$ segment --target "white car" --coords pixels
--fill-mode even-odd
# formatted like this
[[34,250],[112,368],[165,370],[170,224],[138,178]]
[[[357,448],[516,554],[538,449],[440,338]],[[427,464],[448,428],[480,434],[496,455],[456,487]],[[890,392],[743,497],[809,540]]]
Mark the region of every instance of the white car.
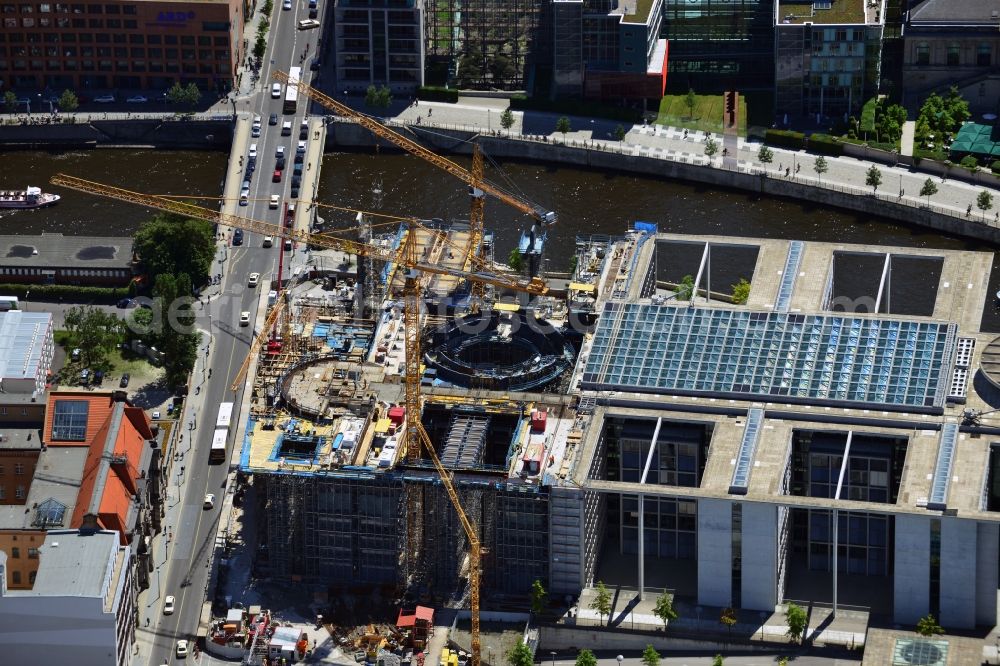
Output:
[[188,642],[187,640],[182,639],[177,641],[176,646],[175,653],[178,658],[182,658],[186,657],[189,653]]
[[250,159],[256,159],[257,155],[258,147],[256,143],[250,145],[249,151],[249,155]]
[[213,509],[215,501],[215,494],[209,493],[205,495],[203,507],[205,509]]
[[297,154],[304,154],[306,151],[306,141],[299,141],[296,150]]
[[114,95],[100,95],[102,96],[95,97],[93,101],[96,103],[115,103],[116,101]]
[[291,0],[284,0],[282,6],[284,11],[285,10],[291,10],[292,8],[292,4]]
[[271,91],[271,98],[277,99],[281,97],[281,83],[273,83]]
[[320,21],[313,19],[306,19],[298,21],[298,29],[303,30],[311,29],[316,28],[320,26]]
[[161,412],[157,410],[152,412],[152,419],[155,420],[160,420],[161,418]]
[[166,596],[164,602],[163,609],[163,613],[166,615],[173,614],[175,606],[175,596]]
[[[269,235],[266,235],[263,240],[262,247],[264,248],[268,248],[272,247],[273,243],[273,237]],[[273,195],[276,196],[278,195]]]
[[258,125],[254,125],[251,130],[251,137],[254,138],[259,138],[261,134],[261,127]]
[[269,207],[271,209],[278,209],[280,200],[279,195],[274,194],[270,196]]
[[126,101],[128,103],[147,103],[149,99],[142,95],[135,95],[127,98]]
[[252,288],[257,287],[259,283],[260,273],[254,272],[249,275],[248,282],[248,286]]
[[283,146],[279,146],[276,148],[275,157],[278,158],[284,158],[285,152],[285,147]]
[[242,327],[249,326],[250,320],[250,311],[242,311],[240,317],[240,326]]

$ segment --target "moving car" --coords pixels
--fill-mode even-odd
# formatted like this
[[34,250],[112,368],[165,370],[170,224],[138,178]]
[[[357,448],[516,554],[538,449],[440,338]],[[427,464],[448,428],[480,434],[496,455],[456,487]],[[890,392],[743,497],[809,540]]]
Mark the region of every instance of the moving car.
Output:
[[135,95],[127,98],[126,101],[128,103],[147,103],[149,99],[142,95]]
[[287,251],[291,251],[292,249],[292,240],[286,238],[284,242],[284,250]]
[[272,113],[269,117],[269,125],[273,125],[271,126],[277,125],[278,121],[278,117],[276,113]]
[[112,95],[102,95],[94,98],[94,103],[116,103],[116,98]]
[[249,275],[248,282],[248,286],[253,288],[258,286],[260,277],[260,273],[254,272]]
[[[274,194],[270,196],[269,205],[269,209],[278,209],[280,201],[279,195]],[[276,171],[275,174],[279,174],[276,177],[276,182],[280,180],[280,171]],[[263,247],[269,247],[268,239],[269,237],[265,238],[265,243]]]
[[234,229],[233,235],[232,242],[234,246],[242,245],[244,237],[243,230],[241,229]]
[[152,420],[160,420],[162,415],[161,416],[161,411],[157,410],[152,412]]
[[281,96],[281,84],[276,82],[272,86],[271,93],[271,97],[278,100]]
[[276,150],[275,155],[278,158],[284,158],[285,152],[285,147],[283,146],[277,146]]
[[272,180],[272,182],[277,183],[281,182],[282,176],[282,172],[280,169],[276,169],[273,173]]
[[133,299],[129,298],[123,298],[117,302],[117,307],[121,309],[130,309],[136,307],[136,303]]
[[[266,235],[263,240],[263,247],[266,248],[272,247],[273,243],[273,237],[269,235]],[[274,195],[275,197],[279,195]]]
[[242,311],[240,317],[240,326],[248,326],[250,322],[250,311]]
[[183,639],[177,641],[176,646],[175,653],[178,658],[182,658],[186,657],[189,653],[188,641]]
[[163,613],[166,615],[173,614],[175,607],[175,597],[171,595],[165,597],[163,608]]
[[304,30],[313,29],[320,26],[320,21],[313,19],[305,19],[298,22],[298,30]]
[[121,378],[120,383],[120,388],[124,388],[128,387],[130,379],[130,373],[124,373]]
[[292,125],[291,121],[286,121],[282,124],[281,133],[282,136],[290,136],[292,131]]
[[309,18],[312,19],[316,19],[318,16],[318,9],[310,9],[309,12]]
[[284,0],[282,6],[284,11],[285,10],[291,10],[292,8],[292,4],[291,0]]
[[215,498],[215,494],[209,493],[205,495],[203,507],[205,509],[210,509],[214,508]]

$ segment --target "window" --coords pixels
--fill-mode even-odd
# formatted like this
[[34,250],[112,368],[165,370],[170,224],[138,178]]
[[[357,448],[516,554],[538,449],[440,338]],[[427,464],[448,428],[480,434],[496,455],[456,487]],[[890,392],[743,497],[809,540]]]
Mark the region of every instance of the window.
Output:
[[117,5],[109,4],[105,6],[105,13],[110,14],[120,14],[120,7]]
[[126,5],[122,7],[122,13],[128,15],[137,15],[137,6],[133,5]]
[[19,559],[20,557],[20,548],[18,547],[12,547],[11,556],[14,559]]
[[930,49],[928,43],[922,42],[917,44],[916,49],[916,65],[929,65],[930,61]]
[[21,572],[16,570],[11,572],[12,574],[12,582],[15,584],[21,584]]
[[31,559],[38,559],[39,555],[39,552],[38,548],[29,548],[28,551],[28,558]]
[[960,63],[960,48],[958,44],[952,43],[947,48],[946,64],[949,66],[958,66]]
[[37,573],[36,571],[32,571],[30,572],[29,573],[29,584],[33,585],[35,582]]
[[93,14],[102,14],[103,10],[102,6],[98,4],[91,4],[87,6],[88,13]]
[[51,4],[40,4],[39,7],[39,12],[42,13],[50,13],[52,10]]
[[15,497],[18,499],[25,499],[25,487],[22,485],[17,485],[15,492]]
[[3,476],[5,471],[4,467],[1,463],[0,465],[0,476]]
[[52,430],[52,439],[64,441],[86,441],[87,422],[89,411],[89,402],[82,400],[55,400]]
[[4,500],[5,498],[5,487],[1,485],[0,486],[0,500]]
[[977,48],[977,58],[976,62],[977,66],[986,67],[991,66],[992,56],[992,50],[991,45],[987,43],[982,43]]
[[24,474],[24,465],[20,463],[16,463],[14,466],[14,474],[19,476]]
[[110,29],[121,29],[121,20],[117,19],[107,19],[106,23],[106,27]]

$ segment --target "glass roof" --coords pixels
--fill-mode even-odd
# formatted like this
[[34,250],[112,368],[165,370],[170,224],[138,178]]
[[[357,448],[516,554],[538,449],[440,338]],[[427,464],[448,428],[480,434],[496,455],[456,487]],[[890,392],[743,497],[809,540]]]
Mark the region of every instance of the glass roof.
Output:
[[760,398],[776,402],[882,405],[886,408],[937,411],[943,409],[956,341],[955,324],[887,319],[640,304],[607,303],[599,322],[583,375],[583,388],[595,390],[623,390],[669,394],[698,394],[745,399]]
[[85,441],[89,409],[89,402],[84,400],[56,400],[54,406],[54,413],[52,425],[52,441]]

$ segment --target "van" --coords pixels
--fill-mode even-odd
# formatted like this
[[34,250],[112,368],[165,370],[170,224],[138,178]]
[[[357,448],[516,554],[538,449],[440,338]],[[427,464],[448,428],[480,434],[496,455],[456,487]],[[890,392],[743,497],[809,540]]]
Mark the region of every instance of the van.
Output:
[[286,121],[282,123],[281,136],[290,136],[292,131],[292,125],[291,121]]

